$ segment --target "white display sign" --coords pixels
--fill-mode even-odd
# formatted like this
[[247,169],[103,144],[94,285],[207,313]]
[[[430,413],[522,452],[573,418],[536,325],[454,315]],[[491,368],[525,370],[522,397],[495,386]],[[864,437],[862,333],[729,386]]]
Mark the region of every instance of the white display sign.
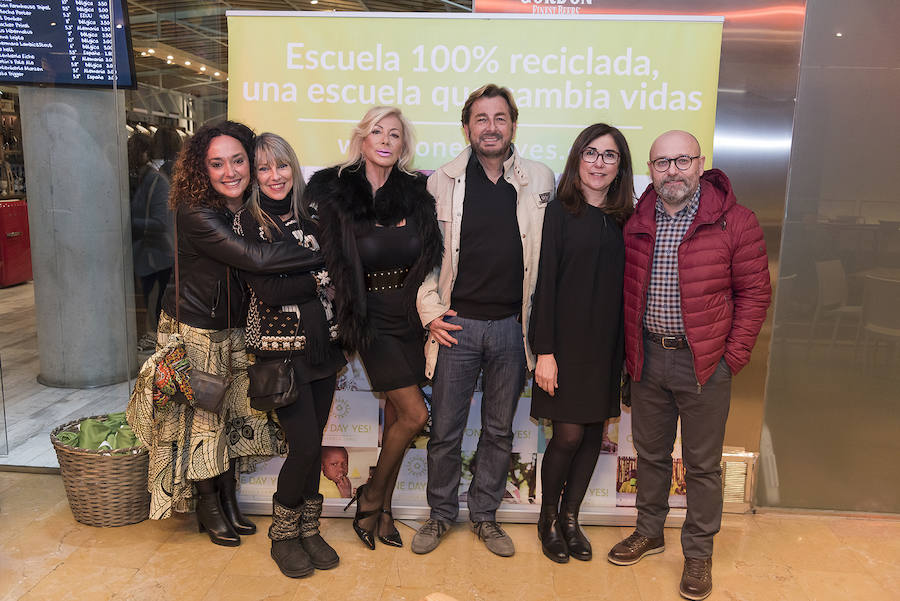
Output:
[[427,474],[427,453],[425,449],[409,449],[406,454],[399,473],[395,488],[394,499],[406,503],[427,505],[426,496]]
[[372,387],[360,358],[358,354],[353,354],[350,357],[347,365],[339,371],[336,386],[337,390],[372,390]]
[[273,495],[276,490],[278,475],[285,459],[281,457],[273,457],[255,466],[256,470],[251,473],[244,473],[240,475],[240,499],[242,503],[259,504],[266,504],[271,505]]
[[617,502],[616,493],[616,478],[617,454],[601,453],[585,495],[583,505],[589,507],[615,507]]
[[325,428],[323,442],[323,446],[364,447],[378,447],[379,399],[371,391],[355,390],[336,390],[328,422]]

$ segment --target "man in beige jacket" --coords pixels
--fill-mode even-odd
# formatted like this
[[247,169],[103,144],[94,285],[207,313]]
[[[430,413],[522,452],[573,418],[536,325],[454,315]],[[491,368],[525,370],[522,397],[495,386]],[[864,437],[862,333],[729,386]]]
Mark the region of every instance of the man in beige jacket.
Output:
[[436,547],[459,513],[458,489],[461,475],[461,443],[478,374],[483,373],[481,433],[472,467],[473,478],[466,498],[474,531],[492,552],[504,557],[515,554],[512,541],[496,522],[496,511],[502,499],[510,463],[513,417],[525,380],[526,370],[535,367],[527,342],[527,329],[538,268],[544,211],[554,192],[554,175],[547,166],[520,157],[513,145],[518,111],[510,90],[489,83],[471,94],[462,109],[462,125],[471,146],[430,176],[427,187],[436,199],[437,216],[445,242],[442,266],[427,277],[419,290],[417,302],[420,318],[429,331],[426,347],[426,375],[433,379],[431,438],[428,443],[428,473],[427,496],[432,514],[413,539],[412,551],[426,554]]

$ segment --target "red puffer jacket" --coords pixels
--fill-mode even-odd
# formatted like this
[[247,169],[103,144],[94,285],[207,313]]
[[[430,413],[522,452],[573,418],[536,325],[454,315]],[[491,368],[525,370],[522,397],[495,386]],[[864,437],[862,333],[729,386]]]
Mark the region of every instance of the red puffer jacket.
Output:
[[[733,374],[737,372],[747,363],[766,314],[771,295],[767,255],[762,230],[753,212],[737,203],[727,176],[719,170],[712,169],[701,175],[701,193],[698,211],[679,247],[678,254],[682,317],[693,358],[698,387],[708,381],[723,355]],[[652,264],[656,232],[655,209],[657,195],[651,184],[640,198],[634,214],[625,226],[626,263],[624,285],[626,366],[633,379],[639,382],[643,361],[643,317]]]

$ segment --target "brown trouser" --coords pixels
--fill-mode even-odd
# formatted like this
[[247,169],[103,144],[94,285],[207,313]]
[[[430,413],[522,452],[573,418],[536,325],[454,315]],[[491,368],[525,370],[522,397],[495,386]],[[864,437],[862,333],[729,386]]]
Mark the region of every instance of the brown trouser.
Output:
[[719,531],[722,511],[721,456],[726,423],[730,403],[731,373],[723,358],[711,378],[699,390],[693,366],[693,357],[690,348],[669,350],[645,338],[641,381],[632,383],[632,432],[638,457],[637,472],[637,531],[644,536],[655,537],[662,536],[664,524],[669,509],[668,498],[672,474],[672,451],[676,435],[677,419],[681,418],[682,449],[687,495],[687,514],[682,530],[681,539],[684,557],[703,558],[712,556],[714,535]]

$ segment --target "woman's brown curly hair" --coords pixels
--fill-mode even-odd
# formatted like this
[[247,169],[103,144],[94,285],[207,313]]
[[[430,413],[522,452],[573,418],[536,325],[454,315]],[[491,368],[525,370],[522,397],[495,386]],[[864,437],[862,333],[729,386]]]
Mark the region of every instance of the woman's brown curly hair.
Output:
[[[178,156],[170,190],[169,204],[172,210],[182,206],[189,207],[202,206],[214,208],[222,208],[226,206],[225,200],[213,190],[206,166],[206,156],[211,141],[218,136],[226,135],[238,140],[247,152],[251,175],[253,174],[254,146],[255,135],[251,129],[242,123],[231,121],[226,121],[202,126],[185,145]],[[245,198],[249,193],[249,184],[244,194]]]

